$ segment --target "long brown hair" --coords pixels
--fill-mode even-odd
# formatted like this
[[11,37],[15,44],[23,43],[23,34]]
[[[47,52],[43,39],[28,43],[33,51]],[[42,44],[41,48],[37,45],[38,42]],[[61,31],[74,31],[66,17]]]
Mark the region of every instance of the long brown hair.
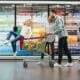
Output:
[[55,21],[55,17],[53,16],[49,16],[48,19],[49,24],[50,23],[54,23]]

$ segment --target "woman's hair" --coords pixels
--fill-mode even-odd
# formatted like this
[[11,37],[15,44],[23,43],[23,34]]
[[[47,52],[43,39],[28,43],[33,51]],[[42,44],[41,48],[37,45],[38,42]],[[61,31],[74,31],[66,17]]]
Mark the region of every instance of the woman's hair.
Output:
[[50,9],[51,12],[56,14],[56,10],[52,9]]
[[54,23],[55,21],[55,17],[53,16],[49,16],[48,21],[50,23]]

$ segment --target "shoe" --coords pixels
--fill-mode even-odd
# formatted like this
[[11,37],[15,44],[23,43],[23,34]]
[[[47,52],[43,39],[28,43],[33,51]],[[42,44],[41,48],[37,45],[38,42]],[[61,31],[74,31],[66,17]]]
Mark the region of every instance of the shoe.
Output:
[[14,51],[13,56],[16,56],[17,54],[17,52],[15,52]]
[[68,63],[63,66],[67,67],[72,67],[73,65],[73,63]]
[[10,41],[9,40],[5,40],[4,43],[4,44],[8,44]]
[[63,65],[56,63],[55,62],[54,67],[61,67]]

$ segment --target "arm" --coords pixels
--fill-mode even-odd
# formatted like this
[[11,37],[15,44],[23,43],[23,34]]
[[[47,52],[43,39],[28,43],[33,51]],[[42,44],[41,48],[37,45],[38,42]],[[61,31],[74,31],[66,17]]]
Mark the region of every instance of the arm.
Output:
[[60,18],[58,18],[55,23],[55,24],[54,28],[55,26],[54,33],[55,34],[57,34],[64,30],[64,21]]
[[29,39],[32,35],[32,31],[31,28],[29,28],[27,34],[29,34]]

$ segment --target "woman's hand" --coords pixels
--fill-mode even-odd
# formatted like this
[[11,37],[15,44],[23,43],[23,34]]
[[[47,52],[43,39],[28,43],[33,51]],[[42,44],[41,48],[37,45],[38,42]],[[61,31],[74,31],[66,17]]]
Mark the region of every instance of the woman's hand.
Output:
[[46,35],[45,33],[46,37],[53,34],[54,33],[46,33]]

